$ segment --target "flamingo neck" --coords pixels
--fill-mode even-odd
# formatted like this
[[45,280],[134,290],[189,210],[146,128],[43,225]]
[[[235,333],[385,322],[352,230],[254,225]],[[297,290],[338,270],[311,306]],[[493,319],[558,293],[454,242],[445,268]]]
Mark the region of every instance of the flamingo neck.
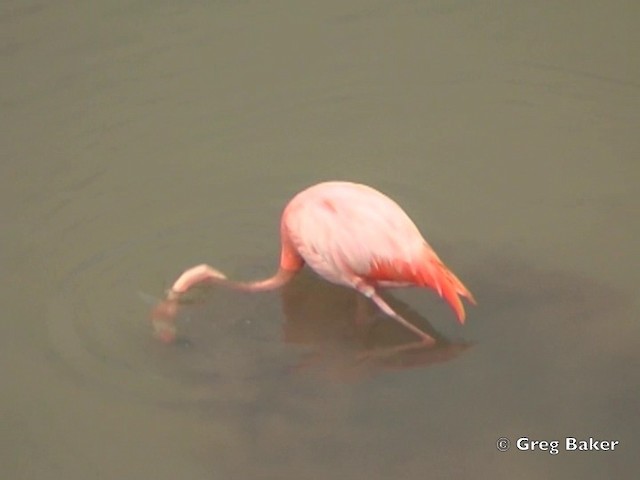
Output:
[[233,289],[238,290],[252,292],[268,291],[279,288],[288,282],[295,275],[296,271],[279,268],[275,275],[269,278],[261,280],[247,282],[230,280],[225,278],[214,279],[214,283],[226,286]]
[[191,268],[184,272],[174,283],[169,293],[169,296],[176,296],[185,292],[195,285],[202,283],[211,283],[225,286],[233,289],[252,292],[272,290],[285,284],[293,277],[297,270],[286,269],[281,266],[275,275],[267,279],[250,282],[245,282],[230,280],[226,278],[224,274],[213,268],[207,265],[203,264]]

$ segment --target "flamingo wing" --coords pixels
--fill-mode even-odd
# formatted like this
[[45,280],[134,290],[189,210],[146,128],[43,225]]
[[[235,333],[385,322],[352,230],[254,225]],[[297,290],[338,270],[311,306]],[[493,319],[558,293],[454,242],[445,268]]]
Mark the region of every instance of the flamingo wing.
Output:
[[284,232],[304,260],[321,276],[332,282],[353,287],[363,281],[373,286],[401,286],[414,285],[431,287],[451,305],[461,323],[466,315],[459,294],[474,302],[473,297],[463,284],[443,263],[425,240],[413,222],[396,202],[371,187],[345,182],[327,182],[313,186],[297,195],[286,208],[283,217]]
[[352,277],[367,278],[381,282],[413,283],[409,275],[398,276],[392,267],[409,270],[411,265],[419,264],[426,243],[416,226],[401,208],[392,200],[381,193],[367,186],[342,182],[326,182],[307,189],[293,199],[285,211],[286,231],[299,253],[311,267],[324,277],[335,282],[352,286]]

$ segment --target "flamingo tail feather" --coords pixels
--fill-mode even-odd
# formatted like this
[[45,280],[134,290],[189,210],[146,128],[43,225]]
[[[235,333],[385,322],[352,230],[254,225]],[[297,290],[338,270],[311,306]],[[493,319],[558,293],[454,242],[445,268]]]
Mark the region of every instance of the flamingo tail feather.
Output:
[[416,273],[416,280],[419,285],[433,288],[451,307],[455,313],[459,322],[463,324],[465,320],[465,310],[462,302],[461,297],[468,299],[473,304],[477,304],[471,293],[452,271],[448,269],[438,257],[433,254],[429,254],[423,263],[420,264]]

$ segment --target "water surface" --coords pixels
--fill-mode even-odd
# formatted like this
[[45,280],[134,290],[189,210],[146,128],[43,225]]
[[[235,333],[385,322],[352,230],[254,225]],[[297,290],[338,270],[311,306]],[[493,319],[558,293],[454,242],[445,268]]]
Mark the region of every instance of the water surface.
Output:
[[[638,468],[638,277],[637,268],[640,95],[639,8],[632,2],[531,3],[499,1],[186,2],[121,1],[72,4],[10,0],[1,7],[2,123],[0,274],[2,399],[0,403],[0,465],[3,477],[21,479],[150,478],[362,479],[473,478],[630,478]],[[179,341],[169,347],[154,340],[147,299],[159,295],[184,268],[205,261],[240,279],[270,275],[278,259],[278,216],[287,199],[309,184],[336,177],[370,184],[396,198],[479,301],[462,328],[431,291],[395,291],[390,301],[408,317],[439,337],[437,349],[398,348],[413,340],[401,329],[369,308],[367,325],[354,324],[358,300],[353,292],[326,284],[307,271],[281,292],[252,296],[208,288],[181,309],[177,322]],[[593,437],[621,442],[614,452],[497,451],[496,440],[500,437],[548,440]]]

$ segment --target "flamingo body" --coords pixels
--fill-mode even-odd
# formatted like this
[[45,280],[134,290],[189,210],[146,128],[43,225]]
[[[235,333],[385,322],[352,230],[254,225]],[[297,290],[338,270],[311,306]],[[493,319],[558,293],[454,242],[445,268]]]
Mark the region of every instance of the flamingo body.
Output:
[[414,223],[396,202],[380,192],[366,185],[336,181],[321,183],[310,187],[296,195],[284,209],[281,225],[282,250],[281,267],[296,270],[305,262],[317,273],[328,281],[356,288],[363,283],[375,287],[427,286],[433,288],[450,303],[460,322],[464,322],[465,314],[459,295],[474,301],[472,295],[439,258],[423,237]]
[[[395,202],[378,191],[366,186],[344,182],[326,182],[311,187],[296,195],[284,210],[282,221],[282,233],[308,265],[324,278],[335,283],[352,286],[353,276],[370,278],[377,265],[392,261],[418,263],[423,252],[424,240],[411,220]],[[412,280],[408,278],[387,278],[383,275],[373,279],[380,281]]]
[[365,185],[347,182],[334,181],[316,184],[297,194],[285,207],[280,224],[281,248],[280,268],[272,278],[254,282],[237,282],[229,280],[220,272],[207,265],[199,265],[184,272],[173,285],[168,300],[172,300],[196,283],[209,281],[248,291],[258,291],[274,289],[289,281],[306,263],[320,276],[331,282],[354,288],[373,300],[384,312],[429,342],[433,342],[432,338],[397,314],[377,293],[377,287],[395,287],[408,286],[431,287],[450,304],[460,322],[464,323],[465,313],[460,297],[465,297],[474,304],[473,296],[456,276],[446,267],[423,237],[414,223],[396,202],[380,192]]

